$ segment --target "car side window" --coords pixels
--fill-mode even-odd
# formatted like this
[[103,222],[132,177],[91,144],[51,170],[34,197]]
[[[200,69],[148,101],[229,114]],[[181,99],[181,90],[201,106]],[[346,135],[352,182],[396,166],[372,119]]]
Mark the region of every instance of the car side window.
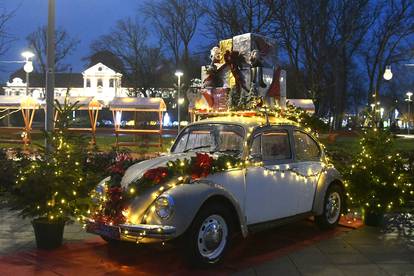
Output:
[[253,157],[261,157],[261,136],[260,134],[255,137],[254,138],[251,147],[250,151],[250,155]]
[[250,155],[253,156],[261,156],[263,161],[270,161],[291,159],[292,157],[289,141],[289,136],[287,130],[271,130],[263,133],[255,137],[252,143]]
[[294,131],[294,139],[296,155],[296,159],[300,161],[318,161],[320,158],[320,154],[321,154],[319,146],[317,144],[314,139],[313,139],[307,134],[303,132],[299,131]]

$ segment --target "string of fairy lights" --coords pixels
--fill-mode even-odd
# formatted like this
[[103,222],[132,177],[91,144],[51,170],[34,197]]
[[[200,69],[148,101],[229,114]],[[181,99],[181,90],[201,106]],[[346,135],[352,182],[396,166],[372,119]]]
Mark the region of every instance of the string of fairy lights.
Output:
[[[78,208],[73,208],[73,201],[78,194],[77,188],[81,188],[82,186],[78,184],[84,181],[84,177],[80,177],[70,183],[65,188],[72,186],[72,193],[73,199],[68,199],[58,191],[51,192],[51,197],[43,204],[39,204],[34,207],[40,215],[46,217],[50,220],[65,219],[70,215],[74,215],[79,222],[84,217]],[[71,160],[71,154],[73,150],[72,145],[66,142],[65,141],[62,135],[62,131],[59,131],[57,136],[52,137],[52,139],[56,144],[55,156],[48,161],[44,160],[42,161],[50,171],[56,176],[63,176],[64,174],[63,168],[65,168],[65,164]],[[38,162],[32,162],[30,166],[26,167],[24,171],[20,170],[17,178],[15,182],[18,187],[21,184],[31,176],[37,174],[41,168]],[[75,161],[72,165],[74,165],[74,173],[80,173],[81,168],[81,164],[79,161]],[[58,160],[56,153],[61,155]],[[43,170],[43,176],[45,173]],[[38,161],[38,159],[33,160]]]
[[[259,167],[263,168],[263,176],[278,176],[282,178],[288,177],[295,177],[295,181],[302,181],[306,183],[313,178],[318,177],[322,174],[326,173],[326,168],[331,166],[331,164],[323,162],[321,168],[316,168],[315,170],[309,169],[305,172],[293,167],[288,164],[284,165],[277,165],[270,167],[264,165],[264,162],[251,162],[246,155],[246,158],[237,162],[227,162],[225,166],[219,170],[222,172],[233,170],[243,170],[249,167]],[[269,115],[275,118],[281,118],[276,111],[272,112],[266,111],[252,112],[239,112],[235,111],[226,113],[228,118],[236,117],[241,120],[247,120],[244,118],[254,116],[255,118],[259,117],[263,120],[257,124],[260,127],[266,126],[269,122]],[[166,191],[184,183],[188,179],[188,175],[180,175],[175,180],[171,180],[167,183],[160,184],[159,188],[151,194],[153,202]],[[96,209],[92,211],[90,209],[88,213],[94,212],[95,215],[99,215],[102,211],[107,198],[104,193],[100,194],[92,193],[91,197],[100,199]],[[248,150],[248,140],[253,133],[256,127],[249,127],[247,130],[247,138],[243,145],[246,153]],[[145,222],[148,216],[155,212],[155,205],[151,204],[144,213],[143,220]],[[136,222],[137,218],[131,218],[129,210],[127,209],[122,211],[122,214],[129,220]],[[136,188],[128,186],[126,189],[131,196],[136,194],[138,192]],[[304,113],[305,112],[299,110],[294,115],[298,122]],[[185,160],[176,160],[182,167],[186,164]],[[108,192],[108,183],[106,183],[104,191]],[[173,166],[173,163],[168,162],[166,166]],[[216,115],[222,115],[222,112],[217,112]],[[307,132],[311,132],[311,128],[307,128]],[[293,122],[289,121],[290,125]]]
[[[375,189],[368,191],[372,194],[362,200],[358,194],[358,199],[354,198],[356,195],[349,192],[349,190],[346,194],[352,205],[355,205],[355,203],[360,204],[362,208],[366,209],[391,210],[398,205],[401,206],[405,203],[404,195],[414,196],[413,184],[408,180],[403,177],[407,172],[403,165],[403,168],[397,171],[396,164],[405,164],[404,163],[400,153],[384,154],[383,158],[381,159],[374,155],[368,148],[368,143],[367,138],[363,137],[360,140],[361,151],[357,156],[356,160],[351,166],[350,174],[351,176],[361,170],[365,176],[368,176],[373,185],[377,185],[377,187],[386,187],[391,186],[396,189],[392,192],[389,191],[379,196]],[[385,175],[390,177],[387,182],[384,180],[384,176],[375,174],[369,165],[378,163],[383,166],[388,165]],[[383,147],[389,147],[392,140],[388,137],[382,140],[380,152],[384,150]],[[379,129],[373,126],[372,131],[377,140],[381,134]],[[349,181],[345,181],[345,186],[349,187]],[[364,135],[369,134],[365,130]],[[374,147],[371,142],[370,147]],[[398,193],[397,195],[393,195],[392,193]],[[389,196],[388,201],[385,197]],[[396,198],[398,202],[394,202]]]

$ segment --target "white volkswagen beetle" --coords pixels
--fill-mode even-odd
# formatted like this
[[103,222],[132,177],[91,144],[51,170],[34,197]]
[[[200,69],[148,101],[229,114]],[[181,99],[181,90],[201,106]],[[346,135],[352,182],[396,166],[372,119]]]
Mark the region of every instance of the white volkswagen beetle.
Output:
[[[182,240],[188,254],[195,262],[203,264],[214,264],[221,260],[234,233],[240,232],[244,238],[253,230],[281,224],[315,215],[315,222],[322,228],[331,228],[336,226],[340,218],[345,198],[340,174],[326,159],[323,149],[317,139],[293,122],[278,118],[264,118],[259,116],[245,117],[234,116],[210,118],[191,124],[182,130],[173,145],[169,154],[132,165],[126,172],[120,183],[124,188],[141,177],[149,169],[164,166],[169,162],[193,156],[198,152],[206,152],[216,157],[225,154],[240,158],[245,166],[238,166],[194,180],[160,189],[156,186],[137,195],[128,202],[127,222],[118,224],[97,222],[94,218],[87,220],[87,231],[100,235],[107,241],[121,240],[139,243],[162,242],[172,240]],[[104,189],[106,179],[99,184],[97,191],[103,195]]]

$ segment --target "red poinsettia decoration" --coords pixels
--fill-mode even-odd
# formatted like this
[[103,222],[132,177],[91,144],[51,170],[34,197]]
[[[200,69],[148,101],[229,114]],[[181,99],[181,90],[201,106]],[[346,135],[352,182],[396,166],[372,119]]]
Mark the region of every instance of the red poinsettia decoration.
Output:
[[107,169],[110,174],[111,178],[110,183],[111,181],[111,187],[114,186],[119,186],[120,182],[126,171],[134,162],[133,158],[128,154],[126,153],[118,153],[112,165],[107,168],[109,169]]
[[110,187],[108,191],[108,198],[105,204],[103,215],[102,214],[94,218],[103,223],[110,224],[108,223],[117,224],[121,224],[126,222],[126,219],[122,212],[126,207],[126,203],[123,199],[123,191],[122,187],[117,186],[113,187]]
[[213,159],[209,154],[205,153],[196,153],[195,161],[192,168],[192,178],[195,179],[208,176],[210,173],[212,168],[213,160]]
[[115,161],[108,169],[108,171],[112,174],[124,174],[127,168],[127,166],[129,166],[132,159],[130,155],[125,153],[120,153],[116,156]]
[[144,173],[143,177],[148,180],[152,181],[154,184],[158,184],[164,179],[168,176],[168,172],[167,168],[163,167],[160,167],[156,168],[150,169]]

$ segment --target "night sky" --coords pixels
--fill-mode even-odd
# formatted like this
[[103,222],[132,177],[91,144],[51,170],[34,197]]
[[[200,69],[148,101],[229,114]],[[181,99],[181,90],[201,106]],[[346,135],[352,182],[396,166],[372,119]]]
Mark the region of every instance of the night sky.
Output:
[[[74,53],[65,62],[72,65],[74,72],[82,72],[85,68],[85,63],[82,58],[89,55],[89,44],[101,35],[109,32],[111,28],[115,25],[116,21],[123,18],[140,16],[139,9],[139,5],[143,1],[135,0],[56,0],[56,26],[64,27],[70,34],[81,41]],[[47,0],[2,0],[0,4],[9,10],[17,9],[16,13],[9,25],[9,31],[18,39],[7,54],[0,59],[4,60],[17,60],[21,59],[20,53],[27,47],[25,39],[28,34],[32,32],[38,27],[47,24]],[[13,72],[20,67],[16,64],[10,65],[0,64],[4,72],[0,72],[0,81],[5,82],[12,71]]]

